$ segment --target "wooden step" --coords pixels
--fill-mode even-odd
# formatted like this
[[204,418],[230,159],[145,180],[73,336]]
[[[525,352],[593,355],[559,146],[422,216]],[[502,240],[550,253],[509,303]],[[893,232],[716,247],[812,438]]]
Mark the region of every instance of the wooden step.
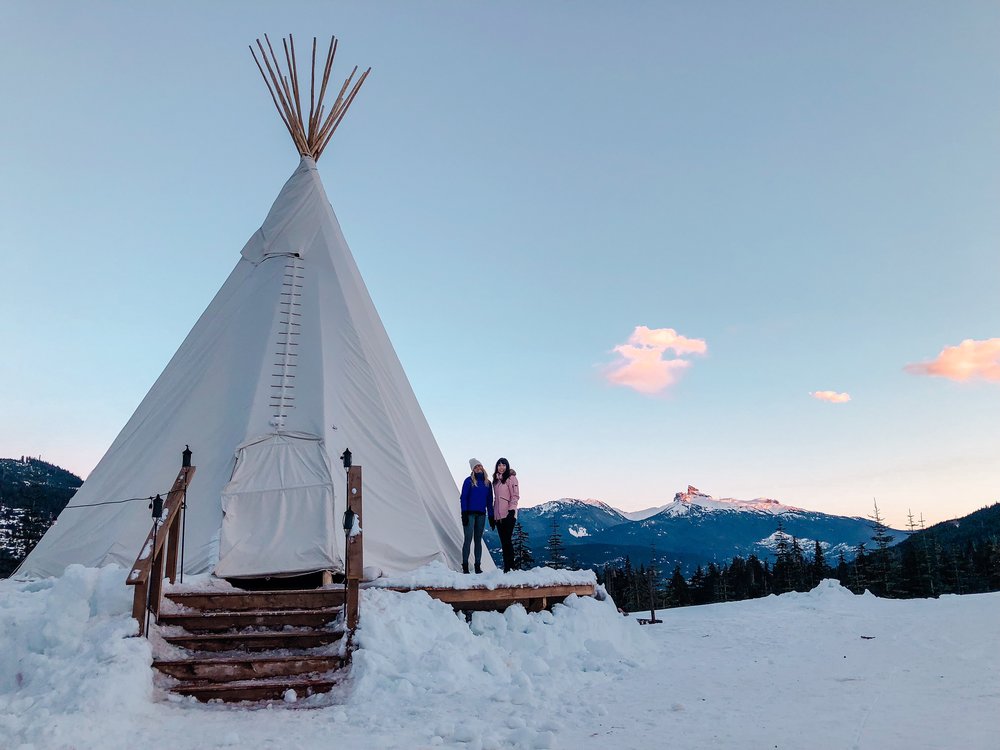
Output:
[[343,588],[249,592],[245,591],[203,592],[163,592],[166,598],[187,608],[205,611],[225,611],[306,609],[338,607],[344,605],[345,593]]
[[306,630],[293,630],[267,631],[243,633],[189,634],[164,636],[164,640],[169,644],[194,651],[220,652],[225,651],[263,651],[279,649],[307,649],[327,645],[335,642],[343,637],[345,631],[330,629]]
[[206,656],[169,660],[154,660],[153,667],[177,679],[191,682],[198,681],[224,682],[253,680],[258,678],[325,673],[343,666],[343,659],[336,655],[303,655],[283,656],[245,655],[241,656]]
[[342,677],[339,676],[322,675],[309,677],[288,677],[265,680],[236,681],[213,684],[195,683],[181,683],[170,688],[171,692],[194,697],[201,701],[220,700],[228,702],[255,701],[282,700],[286,691],[290,689],[296,690],[297,698],[301,699],[310,695],[330,691]]
[[321,627],[337,619],[343,611],[341,607],[311,609],[220,611],[193,613],[162,613],[158,621],[161,626],[173,625],[181,627],[190,632],[223,631],[251,627],[281,627],[288,626],[311,627]]

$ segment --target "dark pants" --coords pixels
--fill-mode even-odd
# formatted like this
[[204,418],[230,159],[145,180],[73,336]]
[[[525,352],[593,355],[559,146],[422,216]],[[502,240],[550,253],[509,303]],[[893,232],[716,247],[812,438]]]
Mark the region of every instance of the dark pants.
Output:
[[476,567],[481,566],[482,554],[482,538],[486,521],[486,514],[482,512],[469,512],[466,516],[466,522],[464,526],[463,559],[463,563],[468,566],[470,547],[474,539],[475,543],[474,554]]
[[516,569],[514,551],[512,539],[516,522],[516,517],[507,516],[497,522],[497,528],[502,548],[504,573],[512,569]]

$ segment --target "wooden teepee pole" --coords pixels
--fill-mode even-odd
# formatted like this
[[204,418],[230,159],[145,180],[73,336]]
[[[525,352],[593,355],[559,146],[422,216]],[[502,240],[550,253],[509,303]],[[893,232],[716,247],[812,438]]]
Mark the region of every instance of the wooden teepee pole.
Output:
[[282,39],[285,67],[284,69],[266,33],[263,41],[256,39],[257,50],[251,45],[250,50],[278,112],[300,154],[318,160],[370,72],[370,67],[355,82],[356,66],[344,82],[331,108],[327,111],[324,101],[338,44],[336,37],[331,37],[318,94],[316,90],[316,63],[317,39],[313,38],[310,73],[308,118],[305,118],[294,41],[291,35]]

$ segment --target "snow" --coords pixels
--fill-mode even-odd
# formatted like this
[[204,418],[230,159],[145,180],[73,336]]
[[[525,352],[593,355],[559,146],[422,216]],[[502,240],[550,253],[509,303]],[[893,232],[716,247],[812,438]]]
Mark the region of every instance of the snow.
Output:
[[[568,506],[587,506],[599,509],[616,516],[624,516],[623,512],[599,500],[591,498],[586,499],[568,498],[561,498],[559,499],[545,502],[531,507],[541,515],[545,515],[557,511],[563,510]],[[526,505],[523,507],[530,507]]]
[[772,515],[807,512],[800,508],[784,504],[776,500],[768,498],[756,498],[752,500],[742,500],[734,498],[715,498],[689,485],[686,492],[677,492],[672,502],[659,506],[636,511],[624,511],[595,499],[585,499],[563,498],[538,504],[532,509],[543,515],[565,510],[574,506],[591,506],[632,521],[645,521],[661,513],[673,517],[685,515],[696,509],[706,511],[739,511],[761,513]]
[[664,511],[676,515],[686,512],[686,507],[695,506],[708,510],[740,510],[771,514],[800,513],[806,511],[797,507],[785,505],[776,500],[768,498],[758,498],[751,500],[742,500],[734,498],[715,498],[702,492],[695,487],[689,486],[687,492],[677,492],[673,502],[664,507]]
[[[777,532],[777,531],[757,541],[756,545],[775,551],[778,549],[780,538],[783,535],[786,541],[790,546],[792,538],[787,532]],[[849,544],[841,543],[834,545],[824,541],[820,541],[820,545],[826,555],[834,557],[842,553],[846,555],[852,555],[853,551]],[[795,538],[801,549],[810,555],[815,545],[815,540],[807,537]]]
[[408,589],[437,587],[459,589],[483,588],[492,590],[504,586],[529,586],[536,587],[556,585],[577,585],[596,584],[596,577],[592,570],[567,570],[539,567],[524,571],[512,571],[505,574],[498,570],[487,571],[481,574],[465,574],[452,570],[438,561],[427,565],[405,574],[382,578],[363,584],[364,588],[395,588]]
[[628,519],[634,521],[642,521],[660,513],[668,507],[668,505],[662,505],[660,506],[652,507],[636,511],[625,511],[619,510],[618,512]]
[[[808,593],[658,612],[664,624],[644,627],[618,613],[610,600],[572,597],[549,612],[530,614],[517,604],[504,613],[478,612],[468,621],[422,591],[403,593],[372,587],[362,591],[362,619],[349,680],[330,695],[306,698],[290,695],[270,708],[253,709],[167,698],[153,686],[149,641],[127,636],[135,631],[123,569],[70,567],[61,578],[28,583],[0,580],[0,748],[15,750],[113,750],[166,744],[177,750],[201,748],[495,748],[783,748],[927,750],[952,746],[980,750],[999,746],[1000,655],[996,624],[1000,619],[1000,593],[903,601],[856,596],[829,580]],[[566,572],[525,572],[534,581]],[[431,569],[419,577],[443,580],[444,573]]]

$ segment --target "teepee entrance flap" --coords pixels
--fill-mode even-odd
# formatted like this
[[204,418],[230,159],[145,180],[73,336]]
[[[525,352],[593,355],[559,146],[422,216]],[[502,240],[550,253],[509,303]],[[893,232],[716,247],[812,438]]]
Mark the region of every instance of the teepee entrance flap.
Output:
[[302,433],[277,433],[250,441],[237,448],[234,474],[222,493],[222,524],[220,556],[214,573],[221,578],[299,574],[321,570],[342,570],[334,506],[335,496],[332,475],[322,440],[318,436]]

